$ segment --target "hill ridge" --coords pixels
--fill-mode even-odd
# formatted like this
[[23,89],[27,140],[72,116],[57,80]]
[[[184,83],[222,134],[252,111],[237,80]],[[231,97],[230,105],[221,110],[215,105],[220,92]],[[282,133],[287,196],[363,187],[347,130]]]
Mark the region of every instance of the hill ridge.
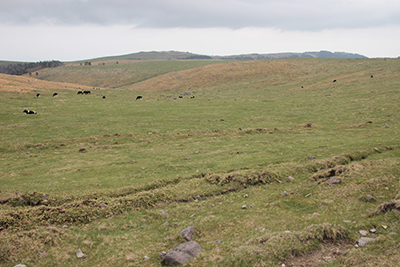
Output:
[[233,60],[253,60],[270,59],[293,58],[368,58],[365,56],[357,53],[339,52],[333,52],[322,50],[320,51],[294,52],[268,53],[261,53],[263,54],[256,53],[233,55],[224,56],[214,55],[194,54],[196,53],[173,51],[139,51],[141,52],[113,56],[101,57],[76,61],[71,62],[81,62],[89,60],[92,61],[119,60],[167,60],[190,59],[210,59]]

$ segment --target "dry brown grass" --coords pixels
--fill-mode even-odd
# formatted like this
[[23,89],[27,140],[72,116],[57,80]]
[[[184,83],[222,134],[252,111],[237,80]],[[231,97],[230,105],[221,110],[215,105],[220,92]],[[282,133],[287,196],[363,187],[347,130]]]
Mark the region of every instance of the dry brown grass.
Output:
[[0,74],[0,91],[17,92],[26,92],[38,90],[49,90],[60,89],[78,90],[80,89],[85,90],[89,90],[93,87],[67,83],[53,82],[40,80],[33,77],[10,75],[4,74]]
[[250,61],[246,62],[238,62],[214,64],[182,71],[168,73],[140,83],[131,85],[128,89],[151,92],[166,91],[173,89],[183,89],[207,87],[224,83],[231,83],[246,79],[260,78],[286,71],[296,66],[296,64],[291,62],[257,61]]

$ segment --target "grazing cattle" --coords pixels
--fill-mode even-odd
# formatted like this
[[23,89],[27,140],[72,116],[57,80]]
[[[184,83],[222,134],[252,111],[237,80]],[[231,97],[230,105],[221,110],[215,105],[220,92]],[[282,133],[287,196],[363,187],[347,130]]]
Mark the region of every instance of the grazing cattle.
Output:
[[78,91],[77,94],[80,95],[78,94],[83,94],[83,91]]
[[83,91],[83,94],[87,95],[85,94],[91,94],[91,91]]
[[336,78],[334,81],[333,79],[333,83],[337,82]]
[[196,97],[194,96],[189,97],[192,99]]
[[371,75],[371,78],[373,78],[373,75]]
[[39,98],[40,97],[40,93],[36,94],[36,97]]
[[181,96],[180,94],[179,98],[183,98],[182,94]]
[[142,101],[143,97],[141,96],[137,96],[136,100],[141,99]]
[[55,97],[58,96],[58,93],[55,93],[51,96]]
[[32,110],[27,110],[26,108],[23,112],[23,113],[30,114],[36,114],[38,113]]
[[104,96],[101,98],[106,99],[106,97]]

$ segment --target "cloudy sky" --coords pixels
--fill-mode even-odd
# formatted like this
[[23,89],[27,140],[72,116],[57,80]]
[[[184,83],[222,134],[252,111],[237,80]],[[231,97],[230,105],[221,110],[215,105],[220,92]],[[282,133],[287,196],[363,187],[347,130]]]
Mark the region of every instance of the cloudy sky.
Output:
[[300,52],[324,50],[357,53],[370,57],[400,57],[400,0],[208,0],[11,0],[0,0],[0,60],[36,61],[47,60],[69,61],[145,51],[180,51],[211,55],[226,55],[256,53]]

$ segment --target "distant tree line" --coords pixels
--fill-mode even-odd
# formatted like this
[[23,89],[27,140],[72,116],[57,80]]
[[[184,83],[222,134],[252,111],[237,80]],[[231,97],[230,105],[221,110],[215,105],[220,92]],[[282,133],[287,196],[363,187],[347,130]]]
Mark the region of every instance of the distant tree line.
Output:
[[49,61],[25,63],[21,63],[5,65],[0,65],[0,73],[15,75],[20,75],[37,71],[41,69],[48,68],[52,68],[56,67],[63,66],[63,63],[59,61],[56,61],[52,60],[54,61]]

